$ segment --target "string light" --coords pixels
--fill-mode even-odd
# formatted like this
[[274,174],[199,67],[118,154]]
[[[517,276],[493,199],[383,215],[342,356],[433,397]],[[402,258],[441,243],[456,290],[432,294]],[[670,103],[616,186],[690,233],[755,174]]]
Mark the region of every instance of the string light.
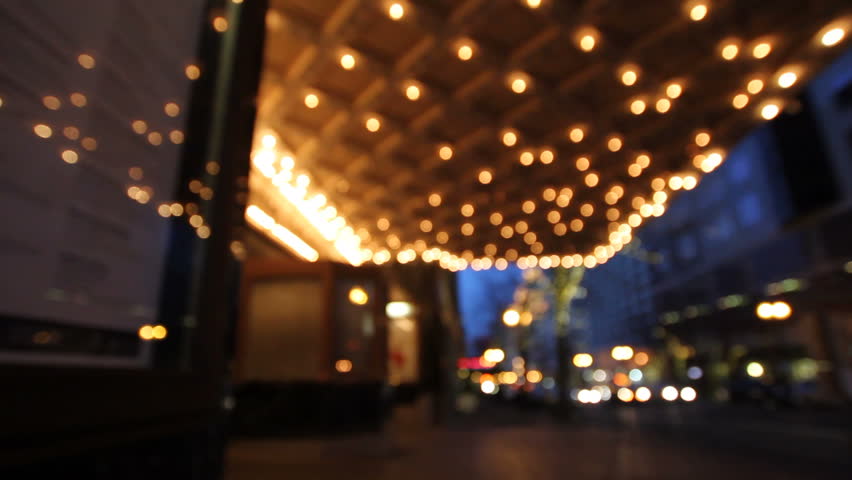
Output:
[[760,110],[760,114],[763,119],[767,120],[771,120],[775,118],[780,112],[780,107],[777,103],[769,102],[762,106]]
[[762,59],[766,57],[771,53],[772,49],[771,43],[763,42],[758,44],[754,47],[752,52],[754,57],[757,59]]
[[830,47],[834,46],[841,42],[844,39],[846,32],[843,28],[835,27],[825,32],[821,37],[820,41],[823,46]]
[[398,20],[402,19],[405,13],[405,10],[402,4],[398,3],[394,3],[389,6],[388,13],[389,17],[394,20]]
[[693,6],[689,11],[689,15],[692,21],[699,22],[705,18],[709,10],[707,5],[703,3],[698,3]]
[[340,63],[341,67],[347,70],[351,70],[355,67],[356,63],[355,57],[351,54],[347,53],[348,54],[343,54],[340,58]]
[[753,79],[748,82],[747,87],[747,91],[752,94],[755,95],[759,93],[763,90],[764,86],[764,82],[760,79]]
[[306,95],[304,99],[304,103],[309,109],[313,109],[317,107],[319,104],[319,98],[316,94],[312,93]]
[[746,107],[749,102],[749,97],[745,94],[740,93],[740,94],[735,95],[732,101],[733,106],[737,109],[742,109]]
[[789,88],[795,84],[798,79],[797,73],[790,71],[786,71],[779,76],[777,82],[780,87],[785,89]]
[[656,110],[660,113],[666,113],[670,110],[671,106],[671,102],[669,99],[665,98],[660,98],[656,103]]
[[501,138],[504,145],[508,147],[512,147],[517,143],[518,137],[517,133],[514,130],[508,129],[503,131]]
[[666,88],[666,94],[669,98],[674,99],[680,97],[683,91],[683,88],[681,84],[674,82],[669,84]]

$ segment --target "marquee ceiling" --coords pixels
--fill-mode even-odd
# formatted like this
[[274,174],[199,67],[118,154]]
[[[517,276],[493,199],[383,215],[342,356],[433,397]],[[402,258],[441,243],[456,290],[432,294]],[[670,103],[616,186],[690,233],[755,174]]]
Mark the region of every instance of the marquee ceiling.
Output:
[[842,1],[624,0],[271,0],[258,130],[276,135],[278,152],[293,157],[291,184],[304,173],[304,197],[323,194],[314,206],[331,205],[344,220],[363,260],[439,260],[445,268],[504,266],[512,262],[592,266],[605,261],[632,239],[632,231],[649,217],[661,215],[677,190],[694,188],[701,176],[722,164],[726,151],[755,125],[796,104],[795,93],[848,43],[849,10]]

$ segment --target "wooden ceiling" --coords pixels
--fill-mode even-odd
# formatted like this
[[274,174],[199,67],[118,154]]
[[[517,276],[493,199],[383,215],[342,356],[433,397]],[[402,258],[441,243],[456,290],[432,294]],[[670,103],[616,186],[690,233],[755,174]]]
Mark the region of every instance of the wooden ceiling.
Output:
[[[842,1],[812,0],[735,1],[543,0],[533,9],[526,0],[271,0],[259,123],[275,130],[294,156],[297,170],[309,172],[314,190],[324,193],[350,225],[370,232],[365,245],[376,251],[405,249],[416,243],[469,257],[541,254],[589,254],[598,246],[610,245],[610,233],[635,212],[633,198],[639,195],[651,203],[653,178],[702,174],[693,164],[693,156],[711,148],[726,150],[759,121],[762,103],[775,99],[783,106],[793,106],[795,92],[841,49],[822,48],[815,39],[826,26],[848,14]],[[731,101],[753,77],[762,79],[766,86],[740,110]],[[655,107],[673,81],[684,90],[665,114]],[[544,190],[568,188],[572,195],[567,207],[545,199]],[[792,65],[800,78],[791,89],[777,86],[777,74]],[[536,238],[516,232],[505,239],[500,230],[523,220]],[[644,152],[651,162],[638,176],[629,175],[628,167]],[[594,29],[595,47],[587,53],[578,44],[587,29]],[[732,42],[740,46],[737,57],[723,60],[720,47]],[[690,9],[700,2],[709,7],[701,22],[690,19]],[[751,51],[761,41],[771,44],[771,54],[758,60]],[[639,74],[636,83],[627,87],[620,77],[627,65]],[[710,132],[712,142],[703,149],[694,144],[696,131]],[[502,142],[502,132],[509,127],[517,133],[517,143],[510,147]],[[613,206],[604,197],[617,184],[625,193]],[[462,43],[473,46],[472,59],[461,61],[457,50]],[[575,125],[584,128],[584,138],[575,144],[567,134]],[[607,145],[613,134],[623,139],[623,148],[613,153]],[[514,93],[511,82],[519,76],[526,79],[526,91]],[[395,2],[403,6],[403,18],[393,20],[388,11]],[[348,70],[340,67],[342,54],[353,55],[356,66]],[[631,114],[631,105],[639,98],[647,104],[643,114]],[[379,131],[369,132],[364,123],[373,116],[381,122]],[[588,171],[578,171],[576,160],[583,155],[591,161]],[[419,88],[418,100],[407,99],[406,90],[412,84]],[[600,177],[597,185],[589,188],[585,177],[592,171]],[[439,147],[451,146],[453,158],[442,160]],[[478,181],[483,169],[493,174],[489,185]],[[535,156],[529,167],[519,160],[527,150]],[[435,192],[441,196],[440,206],[429,205],[428,197]],[[475,212],[470,218],[460,212],[464,204],[472,204]],[[304,98],[315,94],[319,105],[309,109]],[[541,162],[542,150],[554,152],[553,162]],[[498,226],[489,221],[494,211],[503,215]],[[581,231],[569,227],[575,218],[584,221]],[[376,226],[379,218],[390,220],[386,231]],[[536,203],[532,214],[522,209],[526,201]],[[471,236],[461,233],[466,222],[474,226]],[[593,205],[591,216],[581,214],[583,204]],[[429,220],[434,228],[424,233],[421,221]]]

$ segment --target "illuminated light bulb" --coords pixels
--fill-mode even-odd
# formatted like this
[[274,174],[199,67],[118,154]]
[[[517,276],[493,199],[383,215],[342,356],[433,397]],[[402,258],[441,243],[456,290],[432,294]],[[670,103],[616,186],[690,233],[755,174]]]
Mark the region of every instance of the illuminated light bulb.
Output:
[[498,258],[494,263],[495,268],[500,271],[505,271],[508,267],[508,263],[507,259],[503,258]]
[[474,232],[474,226],[470,223],[466,223],[462,225],[461,229],[461,233],[466,236],[471,236]]
[[679,190],[682,188],[683,184],[683,180],[684,179],[679,176],[671,176],[668,183],[670,189],[673,190]]
[[558,236],[563,236],[567,233],[568,227],[563,223],[557,223],[553,228],[553,232]]
[[85,69],[93,69],[95,66],[95,59],[90,55],[86,54],[82,54],[77,57],[79,65]]
[[674,401],[679,397],[679,392],[677,388],[673,386],[667,386],[662,389],[661,394],[664,400],[669,401]]
[[441,195],[437,193],[434,193],[429,195],[428,202],[432,207],[437,207],[441,205],[442,199]]
[[453,149],[449,146],[444,146],[440,147],[438,151],[439,156],[441,159],[446,161],[451,159],[453,155]]
[[585,171],[589,169],[590,165],[590,160],[586,157],[579,157],[576,161],[575,163],[576,167],[579,171]]
[[739,47],[735,44],[728,44],[723,47],[721,51],[721,55],[724,59],[729,61],[735,59],[739,52]]
[[552,201],[556,199],[557,194],[555,189],[551,187],[547,187],[542,193],[542,198],[546,201]]
[[583,129],[579,127],[575,127],[570,130],[568,135],[570,140],[575,143],[578,143],[582,141],[585,135],[585,133]]
[[752,94],[757,94],[761,92],[764,87],[764,82],[759,79],[753,79],[747,83],[747,88],[748,92]]
[[578,232],[582,231],[584,226],[584,222],[579,219],[575,219],[570,222],[570,229],[574,232]]
[[683,189],[686,190],[690,190],[694,189],[697,185],[697,179],[696,177],[691,175],[686,175],[688,176],[683,177]]
[[530,151],[525,151],[520,154],[519,159],[520,163],[525,166],[527,166],[531,165],[534,161],[534,156],[532,152]]
[[218,16],[213,19],[212,25],[215,30],[220,33],[227,31],[228,27],[228,20],[221,16]]
[[608,220],[613,222],[618,220],[620,217],[620,211],[616,208],[609,208],[606,213],[606,216]]
[[540,153],[539,157],[542,164],[548,164],[552,163],[555,157],[553,151],[549,150],[550,149],[545,149]]
[[844,38],[846,33],[844,29],[838,27],[829,30],[823,34],[820,40],[822,45],[828,47],[834,46],[841,42]]
[[756,45],[753,49],[752,53],[754,57],[758,59],[762,59],[766,57],[770,54],[772,50],[772,45],[766,42],[764,42]]
[[656,103],[656,110],[660,113],[666,113],[671,109],[671,105],[672,105],[670,100],[666,98],[660,98]]
[[512,237],[514,233],[514,231],[512,227],[507,225],[501,228],[500,233],[503,238],[507,239]]
[[645,217],[645,218],[650,217],[653,213],[653,205],[649,204],[645,204],[640,207],[639,212],[640,216]]
[[417,85],[411,84],[407,86],[405,92],[406,96],[409,100],[414,101],[419,100],[421,93],[420,89]]
[[45,96],[42,100],[44,106],[50,110],[58,110],[61,106],[61,102],[58,97],[52,96]]
[[696,145],[700,147],[704,147],[708,145],[711,141],[711,137],[709,133],[705,132],[699,132],[695,137],[694,141]]
[[634,213],[628,217],[628,225],[633,228],[636,228],[640,226],[642,222],[642,218],[640,214]]
[[169,102],[164,105],[164,111],[167,115],[171,117],[175,117],[179,115],[180,111],[180,107],[174,102]]
[[537,9],[540,5],[541,7],[542,0],[526,0],[527,6],[533,9]]
[[608,192],[605,196],[605,202],[610,205],[614,205],[618,200],[618,196],[611,192]]
[[635,115],[641,115],[646,109],[646,104],[642,99],[637,99],[632,102],[630,108],[631,112]]
[[502,141],[505,146],[510,147],[514,146],[517,142],[518,138],[517,134],[511,130],[505,130],[502,135]]
[[461,214],[466,217],[471,217],[475,213],[475,209],[473,205],[469,203],[463,205],[460,210]]
[[635,162],[638,165],[643,169],[648,168],[646,167],[650,166],[651,160],[649,155],[645,154],[641,154],[636,157]]
[[708,8],[706,4],[700,3],[690,8],[689,15],[691,20],[697,22],[703,20],[706,16],[708,12]]
[[589,217],[594,213],[594,209],[593,205],[589,203],[586,203],[581,206],[580,211],[581,215],[585,217]]
[[355,57],[351,54],[343,54],[340,58],[340,63],[341,67],[347,70],[351,70],[355,67],[356,63]]
[[589,173],[585,178],[585,184],[589,187],[594,187],[598,185],[599,181],[599,176],[595,173]]
[[275,136],[271,134],[265,134],[261,139],[261,143],[265,148],[270,149],[274,148],[277,144],[277,140]]
[[596,258],[591,255],[589,255],[584,258],[583,265],[587,268],[592,268],[596,266],[598,262]]
[[591,34],[586,34],[581,37],[579,43],[581,49],[586,52],[589,52],[595,48],[596,42],[595,38]]
[[528,201],[523,202],[522,207],[523,212],[530,214],[534,212],[536,208],[535,202],[531,200],[526,200]]
[[523,239],[526,244],[531,245],[535,244],[537,239],[537,237],[535,233],[531,232],[527,232],[524,236]]
[[555,224],[560,222],[561,216],[560,212],[556,210],[551,210],[547,215],[547,219],[551,224]]
[[449,240],[449,234],[446,232],[441,231],[443,232],[438,232],[436,235],[436,241],[440,244],[446,244]]
[[760,113],[761,117],[766,120],[771,120],[775,118],[780,112],[780,105],[771,102],[766,104],[761,108]]
[[390,223],[388,219],[386,218],[379,218],[377,221],[377,228],[381,231],[387,231],[390,227]]
[[161,145],[162,141],[162,135],[158,132],[150,132],[147,138],[149,143],[154,146],[158,146]]
[[781,74],[778,78],[777,82],[780,87],[785,89],[790,87],[794,85],[798,79],[798,76],[793,71],[788,71]]
[[427,219],[425,219],[420,222],[420,228],[422,232],[427,233],[431,232],[433,228],[433,225],[431,221]]
[[622,149],[623,143],[620,137],[614,136],[608,140],[607,145],[608,149],[612,152],[616,152]]
[[563,208],[568,206],[570,202],[571,198],[571,196],[563,194],[560,194],[556,199],[556,203],[558,206]]
[[388,13],[389,17],[394,20],[400,20],[405,15],[405,10],[402,4],[398,3],[394,3],[389,6]]
[[78,159],[79,159],[78,155],[75,151],[68,149],[70,150],[65,150],[61,153],[61,157],[66,163],[73,164],[77,163]]
[[735,96],[732,101],[732,105],[737,109],[742,109],[746,107],[749,102],[749,97],[745,94],[740,93]]
[[653,194],[653,199],[654,203],[658,204],[662,204],[666,202],[668,198],[668,196],[666,192],[660,191],[658,191]]
[[527,82],[522,78],[514,78],[511,82],[511,90],[515,93],[520,94],[526,91],[527,87]]
[[134,132],[138,134],[144,134],[147,130],[147,123],[141,120],[136,120],[132,122],[131,126]]
[[186,77],[190,80],[196,80],[200,77],[201,73],[200,69],[197,65],[191,64],[186,66],[184,72]]
[[515,227],[515,231],[519,232],[517,233],[523,234],[527,232],[528,230],[528,223],[522,220],[516,223]]
[[316,94],[312,93],[306,95],[304,99],[304,103],[307,108],[312,109],[316,108],[319,104],[319,98]]
[[493,176],[491,172],[487,170],[483,170],[479,172],[478,178],[479,182],[483,184],[488,184],[492,182]]
[[666,94],[669,98],[674,99],[678,98],[682,94],[683,88],[679,83],[674,82],[669,84],[666,88]]
[[49,126],[42,124],[36,124],[33,128],[34,133],[41,138],[47,139],[51,137],[53,133],[51,128]]
[[698,154],[693,157],[693,165],[697,168],[702,168],[702,165],[704,165],[706,161],[706,156],[702,154]]
[[170,141],[174,144],[182,144],[184,140],[184,134],[182,131],[178,130],[172,130],[169,134]]
[[381,123],[378,118],[374,117],[370,117],[365,121],[365,126],[367,130],[374,133],[378,131],[381,127]]
[[631,86],[635,84],[638,79],[638,75],[636,71],[628,69],[621,74],[621,80],[623,84],[627,86]]
[[489,219],[491,224],[495,226],[497,226],[501,224],[503,220],[503,218],[502,214],[498,212],[495,212],[490,215]]
[[465,61],[470,60],[473,56],[474,52],[473,48],[470,44],[464,43],[458,46],[457,55],[460,60]]
[[87,98],[84,94],[77,92],[70,94],[70,100],[73,105],[79,108],[81,108],[87,105]]
[[634,163],[634,164],[629,165],[627,171],[630,176],[635,178],[636,177],[640,176],[642,172],[642,167],[639,165]]

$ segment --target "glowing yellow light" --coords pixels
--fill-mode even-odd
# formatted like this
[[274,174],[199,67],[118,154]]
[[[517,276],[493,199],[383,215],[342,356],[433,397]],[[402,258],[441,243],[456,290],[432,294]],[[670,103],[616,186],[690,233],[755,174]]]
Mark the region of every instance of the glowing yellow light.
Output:
[[688,175],[683,177],[683,189],[686,190],[690,190],[694,189],[697,185],[697,179],[694,175]]
[[95,66],[95,59],[90,55],[86,54],[82,54],[77,57],[79,65],[86,69],[93,69]]
[[585,368],[590,367],[593,363],[593,358],[591,354],[585,353],[579,353],[574,355],[572,361],[574,366],[581,368]]
[[162,141],[162,135],[158,132],[150,132],[147,137],[148,141],[151,145],[157,146],[161,145]]
[[463,61],[469,61],[473,56],[474,52],[472,46],[468,44],[463,44],[458,47],[457,54],[458,58]]
[[613,152],[617,152],[618,151],[622,148],[623,144],[623,143],[620,137],[614,136],[615,137],[610,137],[607,144],[609,150]]
[[704,147],[708,145],[711,140],[711,135],[707,132],[700,132],[696,134],[694,141],[700,147]]
[[356,59],[352,54],[343,54],[340,58],[340,66],[346,70],[350,70],[354,68],[356,64]]
[[635,393],[635,399],[640,402],[647,402],[652,396],[651,392],[648,388],[643,386],[638,388]]
[[427,219],[425,219],[420,222],[420,228],[424,233],[428,233],[432,231],[433,226],[431,221]]
[[511,309],[507,309],[504,313],[502,317],[503,323],[509,327],[513,327],[518,325],[520,321],[520,314],[517,310]]
[[621,401],[627,403],[634,401],[634,395],[633,391],[625,387],[620,387],[617,392],[617,398]]
[[365,125],[366,129],[371,132],[376,132],[380,129],[381,125],[381,124],[378,118],[374,117],[371,117],[366,120]]
[[420,89],[417,85],[411,84],[406,88],[405,93],[407,98],[412,101],[415,101],[419,99],[421,94]]
[[586,34],[581,37],[579,42],[580,48],[584,51],[588,52],[594,49],[596,42],[595,37],[589,34]]
[[823,34],[820,40],[823,46],[830,47],[836,45],[841,42],[844,38],[846,33],[844,29],[837,27],[829,30]]
[[491,380],[482,380],[480,384],[480,388],[483,393],[488,394],[493,394],[497,389],[496,384]]
[[653,200],[655,203],[660,204],[665,203],[669,196],[665,193],[667,192],[659,191],[658,191],[653,194]]
[[568,229],[567,225],[563,223],[557,223],[553,228],[553,232],[558,236],[563,236],[567,233]]
[[46,139],[51,137],[53,132],[49,126],[42,124],[36,124],[33,128],[35,134],[40,137]]
[[595,173],[590,173],[586,175],[585,180],[585,184],[589,187],[594,187],[598,185],[599,181],[599,176]]
[[335,362],[335,368],[337,372],[342,373],[348,373],[352,371],[353,366],[351,361],[347,359],[340,359]]
[[579,127],[573,127],[569,132],[569,137],[572,142],[577,143],[581,142],[586,134],[583,129]]
[[759,378],[763,376],[765,372],[765,370],[762,364],[758,362],[751,362],[747,364],[746,373],[750,376],[754,378]]
[[646,365],[649,361],[649,357],[647,353],[643,352],[637,352],[634,357],[634,361],[638,366],[642,366]]
[[526,221],[520,220],[522,221],[518,221],[515,225],[515,229],[518,233],[523,234],[527,232],[529,227]]
[[506,130],[502,135],[502,141],[505,146],[510,147],[514,146],[517,142],[518,138],[516,133],[511,130]]
[[390,221],[386,218],[382,217],[384,218],[379,218],[377,221],[377,228],[381,231],[387,231],[390,227]]
[[780,320],[784,320],[790,317],[792,313],[792,309],[788,303],[781,301],[772,304],[773,310],[773,318]]
[[488,170],[483,170],[479,172],[478,178],[479,182],[483,184],[488,184],[492,182],[493,177],[492,173]]
[[638,79],[638,75],[636,71],[628,69],[621,74],[621,80],[623,84],[627,86],[631,86],[635,84]]
[[305,96],[304,101],[305,106],[311,109],[312,109],[316,108],[319,104],[319,98],[316,94],[312,93],[310,93]]
[[200,77],[201,71],[199,67],[193,64],[191,64],[186,66],[184,72],[186,77],[191,80],[196,80]]
[[660,98],[656,103],[656,110],[660,113],[666,113],[670,110],[671,106],[672,105],[670,100],[666,98]]
[[138,336],[142,339],[147,341],[154,339],[153,332],[153,327],[150,325],[144,325],[138,329]]
[[502,237],[507,239],[512,237],[514,233],[512,226],[506,225],[501,228],[500,233]]
[[438,232],[436,235],[436,241],[441,244],[446,244],[449,240],[449,234],[446,232],[441,231],[443,232]]
[[461,227],[461,233],[465,236],[470,236],[474,234],[475,228],[471,223],[464,223]]
[[794,85],[798,79],[798,76],[793,71],[788,71],[781,74],[778,78],[777,82],[780,87],[785,89],[790,87]]
[[357,286],[352,288],[351,288],[348,294],[348,298],[350,302],[356,305],[365,305],[369,302],[369,297],[366,291],[361,287]]
[[156,340],[161,340],[166,338],[168,332],[166,328],[162,325],[154,325],[151,331],[152,338]]
[[535,203],[531,200],[528,200],[522,203],[522,209],[525,213],[530,214],[534,212],[536,207]]
[[170,103],[166,103],[164,107],[164,111],[168,116],[172,117],[176,117],[180,112],[180,108],[177,104],[173,102],[168,102]]
[[527,166],[531,165],[534,161],[534,156],[532,152],[530,151],[525,151],[520,154],[519,159],[520,163],[525,166]]
[[747,83],[747,88],[748,92],[752,94],[757,94],[761,92],[764,87],[764,82],[759,79],[753,79]]
[[680,392],[680,398],[687,402],[692,402],[697,398],[697,394],[694,388],[690,387],[683,387]]
[[489,220],[492,225],[496,226],[501,224],[503,220],[503,216],[499,212],[495,212],[490,215],[490,216]]
[[61,102],[58,97],[52,96],[45,96],[42,100],[45,107],[51,110],[58,110],[61,106]]
[[526,0],[527,5],[531,8],[534,9],[538,8],[541,4],[543,0]]
[[75,151],[71,150],[65,150],[61,153],[61,157],[66,163],[73,164],[77,163],[78,159],[78,155]]
[[700,3],[691,8],[689,13],[690,19],[696,22],[703,20],[706,16],[708,12],[708,8],[706,4]]
[[131,125],[134,132],[138,134],[144,134],[147,130],[147,123],[141,120],[134,120]]
[[646,107],[646,103],[641,99],[637,99],[632,102],[630,108],[631,112],[635,115],[640,115],[645,112]]
[[543,374],[537,370],[530,370],[526,372],[526,380],[530,383],[535,384],[541,382],[543,378]]
[[630,164],[628,168],[628,174],[632,177],[638,177],[642,172],[642,168],[640,165],[636,164]]
[[590,165],[590,160],[586,157],[579,157],[576,161],[575,163],[576,167],[579,171],[585,171],[589,169]]
[[228,20],[221,16],[218,16],[214,18],[212,23],[214,28],[217,32],[221,33],[225,32],[228,28]]
[[81,141],[81,145],[85,150],[90,151],[95,151],[97,148],[97,140],[91,137],[84,137]]
[[735,59],[739,52],[739,47],[735,44],[727,44],[721,49],[721,54],[724,59],[729,61]]
[[748,105],[749,97],[745,94],[740,93],[735,96],[732,101],[733,106],[737,109],[741,109]]
[[676,387],[671,386],[667,386],[662,389],[661,394],[662,398],[667,401],[674,401],[678,399],[679,393]]
[[575,219],[570,222],[570,229],[574,232],[578,232],[582,231],[584,227],[584,223],[581,219]]
[[542,151],[541,152],[539,156],[539,157],[542,164],[548,164],[552,163],[555,157],[553,151],[546,149]]
[[666,94],[669,98],[674,99],[678,98],[682,94],[683,88],[679,83],[670,83],[666,88]]
[[518,94],[525,92],[527,88],[527,82],[522,78],[514,78],[511,82],[511,87],[512,91]]
[[756,45],[753,49],[753,56],[758,59],[762,59],[769,55],[772,50],[772,46],[768,43],[764,42]]
[[402,4],[398,3],[394,3],[389,6],[388,13],[389,17],[394,20],[400,20],[405,15],[405,10]]
[[555,224],[559,222],[561,218],[561,214],[559,211],[555,210],[551,210],[547,215],[547,219],[551,224]]
[[487,349],[483,354],[483,359],[494,364],[502,362],[505,358],[505,353],[502,349],[496,348],[491,349]]
[[780,112],[780,108],[778,104],[774,103],[766,103],[761,109],[760,113],[762,118],[766,120],[770,120],[775,118]]
[[87,98],[84,94],[77,92],[70,94],[70,100],[73,105],[77,107],[81,108],[87,105]]
[[169,137],[173,144],[179,144],[183,143],[184,139],[184,135],[182,131],[178,130],[173,130],[169,133]]
[[[313,262],[317,261],[319,257],[318,252],[308,245],[300,238],[284,227],[280,225],[269,215],[256,205],[250,205],[246,210],[245,217],[253,226],[263,231],[275,240],[306,260]],[[179,204],[172,204],[172,213],[175,214],[176,205],[181,213],[183,209]]]
[[474,214],[475,210],[474,206],[472,204],[468,203],[463,205],[460,210],[461,214],[466,217],[470,217]]

